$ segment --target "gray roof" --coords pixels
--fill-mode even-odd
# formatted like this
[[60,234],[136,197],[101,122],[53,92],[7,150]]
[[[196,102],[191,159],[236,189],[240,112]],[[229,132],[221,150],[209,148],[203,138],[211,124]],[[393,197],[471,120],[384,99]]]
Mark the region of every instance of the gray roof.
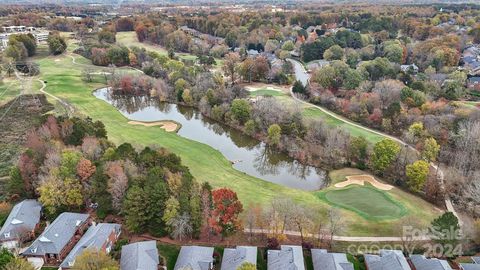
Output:
[[33,231],[40,220],[41,212],[42,208],[38,201],[34,200],[24,200],[13,207],[9,215],[0,231],[0,241],[4,241],[12,239],[17,239],[20,235],[26,231]]
[[244,263],[247,262],[256,265],[257,255],[257,247],[247,246],[237,246],[237,249],[228,248],[224,249],[222,261],[221,270],[235,270]]
[[478,82],[476,83],[480,82],[480,76],[474,76],[476,77],[471,77],[467,80],[471,83]]
[[193,270],[206,270],[210,269],[213,264],[213,255],[214,249],[213,247],[191,246],[182,246],[175,265],[174,270],[181,269],[185,268]]
[[[113,231],[117,236],[120,234],[121,224],[100,223],[96,225],[92,225],[82,237],[79,241],[64,260],[60,266],[60,267],[64,268],[73,266],[76,258],[79,255],[86,249],[92,249],[99,250],[108,242],[110,234],[111,235]],[[114,243],[110,243],[111,246]]]
[[268,250],[268,265],[267,270],[278,270],[280,269],[285,270],[305,270],[302,246],[294,246],[282,245],[280,250]]
[[258,50],[251,49],[247,51],[247,54],[251,56],[255,56],[259,54]]
[[367,265],[369,270],[411,270],[411,269],[402,252],[398,250],[380,250],[380,255],[365,255],[365,262]]
[[158,250],[156,245],[156,241],[144,241],[142,242],[138,242],[123,246],[122,248],[121,255],[120,270],[157,270],[159,262],[159,257]]
[[60,252],[75,234],[78,227],[86,223],[89,218],[89,214],[84,214],[68,212],[64,212],[57,217],[31,245],[30,247],[25,250],[22,254],[26,256],[42,256],[48,253],[55,254],[59,254]]
[[324,249],[312,249],[311,251],[314,269],[317,270],[353,270],[353,264],[349,262],[345,253],[329,253]]
[[460,265],[462,270],[480,270],[480,264],[475,264],[461,263]]
[[480,257],[471,257],[472,261],[477,264],[480,264]]
[[428,260],[425,256],[421,255],[411,255],[410,258],[413,265],[415,266],[416,270],[452,270],[452,269],[446,260],[441,260],[433,258]]

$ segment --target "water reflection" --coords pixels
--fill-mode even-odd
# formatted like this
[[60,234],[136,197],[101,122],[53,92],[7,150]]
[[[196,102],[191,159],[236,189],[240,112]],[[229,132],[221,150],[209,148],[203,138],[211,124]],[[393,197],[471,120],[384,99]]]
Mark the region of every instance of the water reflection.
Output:
[[180,123],[183,127],[177,132],[180,136],[206,144],[218,150],[228,159],[233,162],[235,168],[250,175],[275,183],[295,188],[307,190],[316,190],[321,188],[325,185],[326,173],[322,169],[304,165],[260,141],[254,139],[234,129],[202,116],[196,109],[188,107],[163,102],[145,97],[134,97],[114,96],[109,93],[108,89],[104,88],[93,92],[96,97],[105,101],[114,106],[125,116],[129,119],[137,121],[148,121],[173,120]]

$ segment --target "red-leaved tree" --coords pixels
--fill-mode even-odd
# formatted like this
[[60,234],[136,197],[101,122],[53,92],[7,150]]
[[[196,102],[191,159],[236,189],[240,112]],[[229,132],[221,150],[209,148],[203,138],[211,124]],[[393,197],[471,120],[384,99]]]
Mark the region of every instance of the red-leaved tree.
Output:
[[222,238],[232,234],[239,230],[242,226],[239,216],[243,209],[243,205],[239,200],[236,193],[230,189],[224,188],[220,188],[222,189],[217,189],[212,192],[213,205],[213,209],[210,220],[210,225],[216,232],[221,234]]
[[83,158],[78,162],[77,166],[76,171],[77,169],[77,174],[80,178],[81,181],[85,181],[89,178],[94,174],[96,170],[96,167],[90,160]]

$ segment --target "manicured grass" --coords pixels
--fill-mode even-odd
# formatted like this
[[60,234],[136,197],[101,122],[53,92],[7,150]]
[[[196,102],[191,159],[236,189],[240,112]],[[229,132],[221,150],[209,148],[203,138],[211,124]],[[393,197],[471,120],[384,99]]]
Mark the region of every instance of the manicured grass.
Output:
[[400,218],[406,214],[406,209],[402,204],[392,199],[386,192],[379,190],[372,186],[359,186],[355,185],[340,189],[330,190],[322,194],[322,198],[332,204],[345,209],[353,211],[365,218],[371,220],[396,219]]
[[326,206],[310,192],[292,189],[255,178],[234,169],[229,161],[218,151],[204,144],[184,138],[173,133],[166,132],[158,128],[127,124],[128,120],[119,113],[114,107],[94,97],[90,91],[103,86],[100,82],[88,83],[83,82],[80,77],[81,69],[71,63],[71,59],[65,56],[57,58],[62,61],[55,61],[49,58],[39,61],[43,71],[41,77],[49,82],[46,91],[70,102],[78,112],[91,117],[96,120],[101,120],[105,125],[109,135],[109,139],[118,144],[125,142],[129,142],[139,147],[144,147],[148,145],[160,145],[179,155],[183,163],[189,167],[192,173],[199,182],[209,181],[214,187],[227,187],[236,190],[241,200],[247,205],[251,203],[265,203],[277,196],[290,196],[299,201],[309,204]]
[[[128,120],[119,113],[114,107],[94,97],[91,93],[94,89],[102,87],[104,82],[100,79],[91,83],[87,83],[81,80],[81,72],[84,67],[72,64],[70,57],[65,55],[57,57],[50,57],[38,61],[41,67],[41,78],[48,81],[46,91],[68,101],[80,114],[87,115],[93,119],[102,121],[106,127],[110,140],[117,144],[128,142],[139,148],[152,145],[158,145],[166,148],[181,157],[184,165],[188,166],[193,176],[200,182],[208,181],[214,188],[223,187],[231,188],[236,191],[240,199],[246,208],[252,203],[267,205],[274,197],[289,197],[296,201],[314,208],[319,213],[325,213],[330,206],[318,196],[318,192],[311,192],[294,189],[268,182],[248,175],[234,169],[229,161],[218,151],[207,145],[181,137],[174,133],[165,132],[161,129],[127,124]],[[396,221],[381,222],[367,220],[357,214],[341,209],[347,228],[342,234],[347,235],[374,235],[378,236],[395,234],[394,225]],[[425,206],[418,209],[418,218],[431,217],[432,207]],[[81,57],[76,55],[78,63]],[[89,61],[83,58],[82,63]],[[56,100],[49,99],[53,104]],[[92,66],[96,70],[102,69]]]
[[[116,37],[117,44],[124,45],[128,47],[133,46],[144,48],[150,51],[154,51],[162,55],[167,55],[168,51],[164,48],[158,45],[150,44],[146,42],[139,42],[135,32],[131,31],[132,32],[117,32]],[[193,61],[197,59],[197,56],[189,53],[176,52],[175,55],[181,59]],[[216,63],[215,67],[220,67],[224,64],[222,59],[215,58]]]
[[252,91],[250,91],[250,96],[256,97],[257,96],[285,96],[286,94],[280,91],[273,90],[265,88],[263,88],[258,90]]
[[[393,219],[377,218],[360,215],[363,214],[352,209],[347,210],[348,214],[344,214],[343,218],[353,216],[362,217],[358,223],[354,224],[349,224],[349,230],[360,232],[369,230],[374,231],[379,235],[398,235],[402,232],[398,230],[398,225],[400,225],[404,219],[413,219],[417,221],[419,226],[425,227],[429,225],[432,220],[442,214],[442,211],[423,199],[399,188],[395,187],[391,190],[387,191],[378,190],[372,186],[366,186],[363,188],[370,188],[382,193],[396,204],[400,204],[404,212],[401,217],[396,217]],[[333,184],[346,180],[346,176],[368,174],[368,172],[352,168],[343,168],[345,169],[336,170],[329,172],[329,177],[331,181],[329,188],[316,192],[318,197],[328,201],[324,196],[332,191],[342,190],[342,188],[335,188]],[[375,208],[380,207],[367,192],[366,198],[360,197],[346,198],[350,206],[358,207],[363,203],[360,209],[370,208]],[[337,206],[343,210],[348,208],[340,204],[346,202],[340,201]],[[347,189],[353,187],[363,187],[361,186],[349,186],[343,189]],[[382,179],[377,178],[377,180],[382,181]],[[368,213],[369,210],[363,212]]]
[[322,119],[327,124],[332,126],[341,128],[353,136],[362,136],[366,138],[369,142],[373,144],[383,139],[384,137],[363,129],[344,122],[324,112],[318,108],[308,104],[300,103],[294,99],[288,94],[282,91],[278,91],[265,87],[254,91],[250,91],[250,96],[254,97],[261,96],[272,96],[287,106],[303,109],[302,113],[306,121],[317,119]]
[[371,132],[346,123],[327,114],[321,110],[315,107],[306,107],[303,112],[303,115],[308,119],[320,118],[324,120],[328,124],[338,127],[342,128],[350,133],[350,135],[358,137],[361,136],[365,137],[372,144],[384,139],[384,137]]
[[476,101],[460,101],[461,104],[470,109],[479,109],[480,103],[480,102]]

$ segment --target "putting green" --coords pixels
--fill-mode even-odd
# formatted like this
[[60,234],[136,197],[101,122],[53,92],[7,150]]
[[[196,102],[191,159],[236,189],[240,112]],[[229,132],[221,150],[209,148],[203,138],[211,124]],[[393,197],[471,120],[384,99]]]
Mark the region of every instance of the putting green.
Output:
[[367,185],[368,186],[349,186],[345,188],[326,191],[320,195],[321,198],[334,205],[355,212],[366,219],[373,220],[398,219],[405,215],[407,212],[406,208],[399,202],[390,197],[386,192]]

